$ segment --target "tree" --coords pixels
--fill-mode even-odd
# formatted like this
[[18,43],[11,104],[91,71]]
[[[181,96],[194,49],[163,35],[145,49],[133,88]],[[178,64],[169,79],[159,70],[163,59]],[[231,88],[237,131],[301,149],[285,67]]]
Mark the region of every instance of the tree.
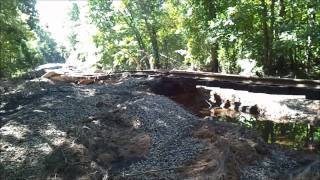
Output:
[[72,8],[69,14],[71,23],[72,23],[71,28],[71,33],[69,37],[68,36],[69,40],[72,50],[75,50],[76,48],[76,46],[79,41],[77,35],[77,31],[76,33],[77,28],[81,25],[79,24],[80,18],[80,10],[77,4],[78,3],[73,3],[72,6]]
[[[36,0],[25,1],[21,0],[2,0],[0,8],[0,77],[5,76],[10,76],[27,70],[47,61],[54,54],[56,60],[62,60],[60,57],[58,52],[52,39],[50,39],[48,34],[39,26],[39,22],[37,12],[35,9]],[[48,46],[50,48],[44,48]]]
[[288,0],[248,0],[244,1],[230,0],[225,1],[219,0],[215,1],[207,0],[188,0],[148,1],[124,0],[118,3],[118,8],[114,8],[115,1],[90,0],[92,19],[100,31],[96,36],[96,45],[102,47],[104,64],[110,64],[114,67],[126,69],[149,68],[153,65],[164,68],[180,68],[190,65],[200,70],[216,72],[238,73],[242,70],[239,64],[242,60],[249,60],[257,65],[252,71],[269,75],[306,78],[319,78],[320,72],[319,54],[320,49],[319,22],[320,15],[319,8],[320,1],[307,1],[297,0],[293,2]]
[[27,25],[32,23],[29,17],[25,22],[20,16],[20,12],[24,10],[30,10],[25,6],[29,5],[17,0],[10,1],[8,0],[1,1],[0,22],[1,31],[0,36],[0,76],[5,76],[10,75],[16,72],[21,69],[26,69],[35,65],[39,59],[34,58],[32,57],[36,57],[35,49],[31,47],[31,41],[28,42],[29,38],[31,40],[35,38],[35,34],[32,32],[31,27]]
[[42,63],[61,63],[65,61],[65,57],[63,55],[63,49],[58,47],[57,43],[51,38],[51,34],[40,27],[37,27],[37,29],[35,31],[38,37],[37,48],[42,57]]
[[[179,15],[176,9],[173,8],[172,4],[177,2],[171,1],[166,2],[158,1],[122,1],[118,8],[112,8],[115,3],[96,0],[92,0],[90,3],[92,21],[96,24],[100,31],[96,37],[96,45],[104,47],[103,58],[108,59],[112,66],[125,66],[126,63],[130,64],[130,67],[139,69],[144,68],[150,69],[155,68],[168,67],[176,62],[169,63],[169,59],[174,59],[168,56],[176,54],[175,51],[185,47],[184,39],[184,35],[176,32],[182,22],[179,23],[175,16]],[[169,21],[178,22],[176,24],[169,23]]]

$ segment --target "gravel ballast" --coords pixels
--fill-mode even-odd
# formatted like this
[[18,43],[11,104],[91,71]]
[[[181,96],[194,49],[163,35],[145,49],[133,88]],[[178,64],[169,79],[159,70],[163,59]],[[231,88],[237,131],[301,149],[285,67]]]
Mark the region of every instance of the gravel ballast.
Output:
[[[217,119],[205,120],[194,115],[167,97],[155,94],[150,90],[156,79],[149,78],[137,78],[123,77],[111,83],[83,85],[72,83],[56,82],[46,79],[38,78],[22,81],[0,94],[0,179],[8,180],[15,179],[176,179],[186,178],[193,179],[215,179],[215,174],[224,175],[231,169],[235,172],[234,179],[279,179],[283,173],[294,173],[301,176],[301,172],[306,174],[310,173],[303,168],[302,164],[320,176],[319,169],[319,160],[306,160],[300,163],[275,146],[265,145],[252,131],[232,123],[215,121]],[[143,143],[148,149],[140,156],[132,156],[120,155],[116,152],[131,152],[120,146],[135,147],[132,139],[147,140]],[[205,159],[213,163],[212,168],[189,177],[185,177],[189,168],[194,164],[206,163]],[[195,136],[194,132],[205,121],[211,128],[198,130],[205,140]],[[258,153],[257,146],[261,147],[263,153]],[[247,158],[252,154],[249,165]],[[206,155],[205,151],[215,153]],[[74,176],[65,176],[67,172]],[[132,143],[126,146],[126,142]],[[299,171],[295,171],[298,167]]]

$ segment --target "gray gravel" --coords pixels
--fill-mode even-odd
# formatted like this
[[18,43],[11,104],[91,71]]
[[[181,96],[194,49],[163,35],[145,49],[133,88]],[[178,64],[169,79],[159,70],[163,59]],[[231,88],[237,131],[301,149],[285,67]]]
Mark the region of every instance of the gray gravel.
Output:
[[145,79],[129,79],[114,85],[89,85],[59,84],[54,85],[47,81],[40,79],[25,82],[12,90],[0,96],[1,103],[0,110],[1,121],[0,136],[0,143],[1,147],[0,162],[5,168],[6,175],[11,174],[15,177],[21,176],[30,178],[35,177],[40,178],[43,172],[43,168],[42,160],[48,154],[57,146],[66,141],[72,141],[67,135],[68,130],[82,125],[79,121],[99,113],[103,113],[106,109],[102,110],[96,107],[97,102],[109,102],[113,105],[108,109],[121,108],[128,117],[138,117],[142,124],[141,128],[149,134],[152,140],[152,146],[149,155],[142,161],[134,163],[126,169],[125,173],[130,174],[155,169],[172,167],[180,165],[189,160],[199,152],[204,145],[189,136],[190,129],[199,119],[178,106],[174,102],[163,96],[147,94],[139,90],[144,89]]
[[[162,96],[154,95],[152,96],[148,96],[142,97],[136,100],[124,103],[125,106],[129,114],[139,117],[142,122],[142,128],[152,137],[152,145],[150,153],[146,159],[137,163],[133,164],[127,169],[124,171],[128,174],[135,174],[148,171],[161,169],[178,167],[187,161],[190,160],[204,148],[204,145],[190,136],[191,129],[199,120],[198,118],[185,111],[185,110],[170,100]],[[167,171],[159,172],[161,177],[171,176]],[[145,176],[140,177],[149,178],[146,173]]]
[[[120,109],[124,116],[129,118],[136,117],[141,123],[140,129],[148,134],[151,138],[151,149],[146,157],[128,164],[121,169],[114,170],[110,175],[126,179],[179,179],[178,174],[174,169],[195,158],[205,147],[200,141],[191,137],[191,129],[199,122],[199,118],[188,112],[166,97],[152,94],[147,92],[149,79],[127,78],[116,84],[94,85],[52,84],[48,81],[41,79],[35,79],[24,82],[0,95],[0,179],[43,179],[45,168],[42,160],[56,147],[66,142],[71,142],[75,140],[67,135],[71,128],[83,128],[82,120],[106,111]],[[277,154],[271,155],[251,166],[241,167],[242,179],[277,179],[279,173],[296,168],[296,161],[289,160],[286,155],[276,151]],[[107,107],[99,108],[95,105],[99,102],[110,103]],[[158,171],[154,173],[144,173],[149,171]]]

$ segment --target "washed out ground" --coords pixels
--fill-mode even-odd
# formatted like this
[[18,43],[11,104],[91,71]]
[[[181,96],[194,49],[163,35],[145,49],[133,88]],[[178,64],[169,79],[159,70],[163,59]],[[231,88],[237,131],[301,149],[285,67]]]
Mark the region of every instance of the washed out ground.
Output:
[[[241,125],[255,130],[262,137],[265,142],[271,143],[275,143],[295,149],[318,152],[320,148],[320,115],[320,101],[307,99],[303,96],[299,95],[279,95],[247,92],[243,91],[238,91],[230,89],[206,87],[199,87],[195,92],[179,93],[176,95],[170,96],[170,98],[198,116],[204,118],[212,119],[213,116],[220,121],[224,121]],[[214,97],[218,97],[222,102],[220,106],[215,105],[216,101]],[[211,95],[204,98],[209,91]],[[212,108],[208,108],[211,104]]]
[[159,89],[163,82],[157,78],[132,78],[128,76],[123,76],[118,78],[87,85],[65,82],[59,82],[37,77],[29,79],[20,79],[13,81],[2,81],[1,85],[0,108],[0,179],[7,179],[150,179],[293,179],[318,179],[320,175],[320,163],[318,154],[293,150],[277,144],[267,144],[255,130],[234,123],[217,121],[217,118],[200,118],[168,97],[159,94],[167,89]]

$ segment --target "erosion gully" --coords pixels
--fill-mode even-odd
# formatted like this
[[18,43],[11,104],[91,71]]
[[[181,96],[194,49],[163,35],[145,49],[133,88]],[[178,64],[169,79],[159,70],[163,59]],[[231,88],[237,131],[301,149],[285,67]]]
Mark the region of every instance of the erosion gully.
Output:
[[[212,120],[226,121],[231,123],[235,123],[251,129],[255,131],[268,143],[275,143],[282,146],[309,153],[315,153],[320,154],[320,131],[319,114],[315,116],[316,120],[311,122],[307,120],[291,121],[271,120],[267,119],[260,114],[249,111],[235,110],[231,108],[235,107],[224,108],[226,99],[221,101],[225,103],[221,103],[220,107],[215,107],[214,102],[210,104],[210,93],[204,94],[201,90],[202,87],[198,87],[196,82],[189,79],[178,79],[162,78],[152,87],[152,91],[157,94],[164,95],[168,97],[182,106],[187,110],[202,118],[208,118]],[[225,89],[221,89],[221,93],[223,93]]]

